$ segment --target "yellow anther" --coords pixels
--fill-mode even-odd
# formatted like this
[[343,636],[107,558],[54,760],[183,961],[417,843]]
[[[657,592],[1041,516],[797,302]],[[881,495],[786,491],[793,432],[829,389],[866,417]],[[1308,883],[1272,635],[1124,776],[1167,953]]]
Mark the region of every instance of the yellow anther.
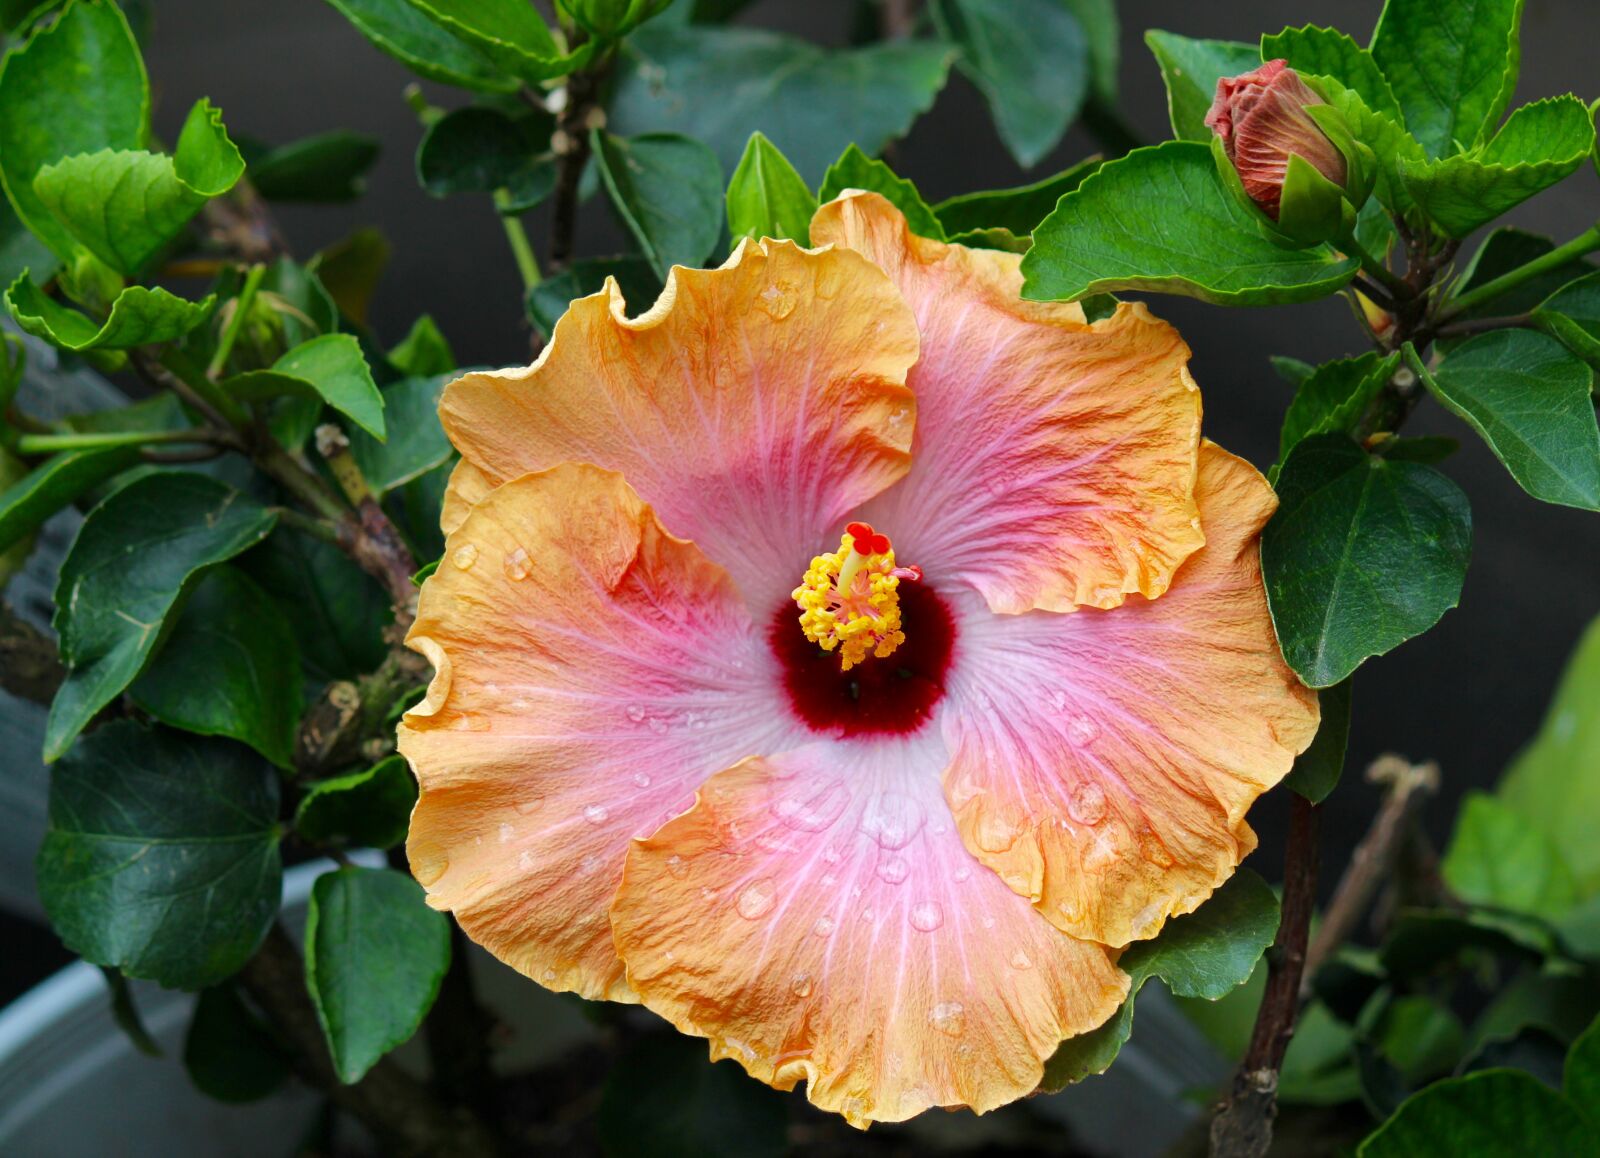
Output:
[[914,573],[896,568],[893,548],[887,537],[873,531],[868,524],[852,523],[842,536],[838,551],[813,558],[801,584],[792,593],[800,612],[799,623],[804,634],[826,651],[839,651],[842,670],[847,671],[870,656],[884,659],[906,640],[901,627],[898,587],[902,576]]

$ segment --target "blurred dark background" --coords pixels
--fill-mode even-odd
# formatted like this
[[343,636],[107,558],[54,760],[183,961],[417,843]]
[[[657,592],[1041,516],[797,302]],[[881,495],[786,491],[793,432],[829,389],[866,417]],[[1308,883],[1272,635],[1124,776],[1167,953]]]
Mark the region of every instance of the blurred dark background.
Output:
[[[323,0],[153,0],[154,28],[145,54],[157,94],[156,128],[170,140],[193,100],[208,95],[223,111],[230,131],[274,143],[341,127],[380,137],[384,148],[364,200],[335,208],[283,206],[276,210],[294,251],[302,257],[364,225],[380,227],[393,245],[392,263],[373,302],[370,322],[386,342],[398,341],[417,314],[432,313],[464,364],[525,363],[529,346],[518,276],[487,197],[434,200],[421,191],[411,169],[419,126],[400,96],[412,74],[370,46]],[[1462,439],[1462,451],[1443,466],[1472,498],[1475,554],[1460,606],[1432,631],[1359,672],[1346,784],[1327,804],[1323,884],[1329,890],[1378,802],[1358,771],[1383,750],[1440,762],[1446,789],[1427,814],[1428,827],[1442,843],[1463,792],[1489,786],[1536,728],[1563,663],[1583,626],[1600,611],[1600,516],[1538,503],[1524,494],[1471,432],[1434,406],[1424,408],[1407,433],[1448,433]],[[1193,371],[1205,394],[1207,436],[1264,467],[1275,457],[1278,427],[1291,392],[1267,364],[1269,354],[1289,354],[1313,362],[1360,351],[1360,333],[1341,299],[1267,310],[1227,310],[1162,296],[1152,302],[1157,312],[1178,325],[1194,350]],[[1160,75],[1141,38],[1153,26],[1192,36],[1251,40],[1289,24],[1333,24],[1366,42],[1381,0],[1125,0],[1123,4],[1121,89],[1126,120],[1149,142],[1170,136]],[[982,100],[957,73],[934,107],[896,148],[896,165],[932,200],[976,188],[1000,187],[1048,174],[1096,150],[1095,142],[1078,128],[1032,173],[1022,173],[999,143]],[[1594,59],[1597,18],[1594,0],[1528,0],[1523,26],[1523,70],[1516,103],[1572,90],[1588,101],[1600,95]],[[762,0],[743,11],[740,22],[788,30],[827,45],[847,42],[856,0]],[[1565,240],[1600,216],[1600,189],[1592,167],[1514,212],[1512,222]],[[1253,818],[1263,842],[1251,863],[1271,880],[1281,877],[1282,792],[1264,799]],[[620,236],[598,199],[584,205],[578,252],[596,256],[621,250]],[[50,963],[12,958],[1,1000]],[[526,218],[538,252],[544,253],[547,206]],[[436,103],[460,104],[463,94],[429,87]]]

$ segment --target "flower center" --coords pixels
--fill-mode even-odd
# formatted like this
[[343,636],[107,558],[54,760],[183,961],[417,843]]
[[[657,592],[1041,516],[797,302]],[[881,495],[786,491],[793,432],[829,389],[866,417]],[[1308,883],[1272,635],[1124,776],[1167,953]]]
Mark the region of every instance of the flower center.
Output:
[[902,580],[916,582],[922,578],[919,567],[897,567],[890,539],[867,523],[853,522],[846,527],[838,551],[814,557],[801,583],[791,594],[800,610],[799,623],[804,636],[827,652],[839,652],[840,670],[846,672],[870,657],[886,659],[907,639],[903,630],[899,588]]

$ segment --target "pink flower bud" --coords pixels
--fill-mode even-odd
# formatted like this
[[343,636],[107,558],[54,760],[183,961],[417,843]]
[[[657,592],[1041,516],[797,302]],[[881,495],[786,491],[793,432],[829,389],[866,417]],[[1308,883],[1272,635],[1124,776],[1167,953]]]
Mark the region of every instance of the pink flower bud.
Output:
[[1325,104],[1282,59],[1267,62],[1253,72],[1219,79],[1214,102],[1204,122],[1216,132],[1248,195],[1275,221],[1279,217],[1280,200],[1290,156],[1298,155],[1335,185],[1345,186],[1348,174],[1346,157],[1306,110],[1306,106]]

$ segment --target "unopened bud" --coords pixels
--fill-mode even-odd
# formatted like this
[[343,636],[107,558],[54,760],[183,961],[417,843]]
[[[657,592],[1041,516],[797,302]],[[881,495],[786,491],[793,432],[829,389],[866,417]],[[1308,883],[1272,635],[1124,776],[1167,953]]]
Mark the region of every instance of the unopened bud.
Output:
[[1274,60],[1247,74],[1219,79],[1214,102],[1204,121],[1217,134],[1247,193],[1273,220],[1279,219],[1281,199],[1291,157],[1299,156],[1330,183],[1344,188],[1351,168],[1344,154],[1307,109],[1325,104],[1283,60]]

